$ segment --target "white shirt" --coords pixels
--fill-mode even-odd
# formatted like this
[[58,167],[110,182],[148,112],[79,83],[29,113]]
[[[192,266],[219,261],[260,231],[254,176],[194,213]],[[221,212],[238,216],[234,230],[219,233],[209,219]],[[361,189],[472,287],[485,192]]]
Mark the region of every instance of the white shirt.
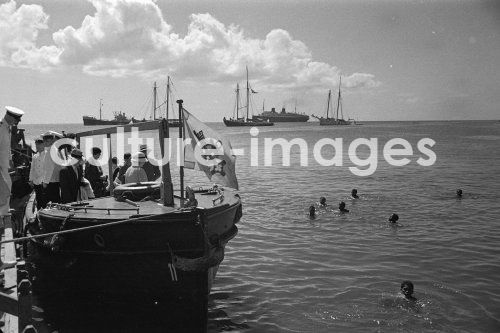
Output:
[[[59,175],[60,171],[64,165],[62,166],[58,164],[55,163],[50,154],[51,147],[49,147],[45,149],[44,167],[43,183],[49,184],[50,183],[55,182],[59,182]],[[60,151],[58,153],[61,159],[66,159],[62,155]]]
[[32,160],[29,177],[29,181],[32,181],[34,185],[39,185],[43,182],[44,174],[44,168],[46,152],[44,149],[44,151],[37,153],[32,156]]

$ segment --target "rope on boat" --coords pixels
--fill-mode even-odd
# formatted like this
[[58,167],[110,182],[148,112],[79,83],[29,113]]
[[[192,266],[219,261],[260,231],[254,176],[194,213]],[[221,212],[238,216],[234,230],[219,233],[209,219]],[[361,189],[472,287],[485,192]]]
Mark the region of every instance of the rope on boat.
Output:
[[154,215],[150,215],[141,217],[133,218],[106,223],[92,226],[88,226],[79,228],[64,230],[60,231],[34,235],[5,240],[1,241],[0,244],[11,243],[16,243],[23,242],[27,240],[35,239],[40,238],[57,235],[72,233],[89,230],[95,229],[99,229],[116,225],[123,224],[129,222],[133,222],[140,221],[148,219],[162,217],[171,213],[163,213],[165,214]]

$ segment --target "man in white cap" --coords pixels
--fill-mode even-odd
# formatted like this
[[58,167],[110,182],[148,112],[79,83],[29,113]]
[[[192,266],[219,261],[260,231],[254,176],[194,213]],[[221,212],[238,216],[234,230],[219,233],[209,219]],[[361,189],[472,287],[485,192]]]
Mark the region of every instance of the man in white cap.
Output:
[[[55,203],[60,203],[60,196],[59,175],[62,168],[62,166],[56,163],[53,159],[50,151],[52,146],[54,142],[62,138],[62,134],[52,131],[48,131],[42,135],[46,151],[44,166],[44,174],[42,182],[43,185],[44,195],[45,196],[44,201],[45,204],[50,202]],[[63,157],[58,150],[58,153],[61,160]]]
[[[3,217],[9,215],[10,205],[10,198],[12,183],[9,173],[9,169],[11,165],[11,126],[16,125],[19,123],[24,112],[16,107],[6,106],[6,113],[4,117],[0,122],[0,217],[1,221],[0,222],[1,234],[3,234],[4,227],[3,222]],[[0,270],[3,269],[15,266],[15,262],[2,262],[0,259]]]
[[160,169],[158,165],[157,164],[153,164],[148,160],[152,158],[155,159],[151,156],[148,156],[151,150],[149,149],[148,149],[147,145],[144,144],[140,146],[140,152],[141,152],[148,158],[142,167],[146,173],[149,182],[150,181],[156,181],[161,175]]

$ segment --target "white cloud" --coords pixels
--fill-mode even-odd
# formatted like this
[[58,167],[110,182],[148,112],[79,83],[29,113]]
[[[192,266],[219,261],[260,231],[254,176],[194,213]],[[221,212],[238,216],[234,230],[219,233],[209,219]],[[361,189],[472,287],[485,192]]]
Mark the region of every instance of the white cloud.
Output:
[[48,28],[47,23],[49,17],[44,12],[42,7],[37,5],[22,5],[17,9],[15,1],[10,1],[0,5],[0,65],[3,66],[32,68],[42,70],[53,65],[57,62],[59,51],[55,46],[45,46],[38,49],[35,44],[40,30]]
[[[0,21],[9,29],[1,29],[0,65],[30,67],[38,70],[69,66],[80,66],[85,73],[93,75],[121,77],[132,76],[154,77],[160,75],[170,74],[187,79],[196,79],[209,76],[212,81],[234,81],[243,78],[246,64],[250,69],[259,86],[271,89],[320,89],[337,84],[340,71],[337,67],[321,62],[313,61],[311,52],[302,41],[296,40],[284,29],[271,30],[263,40],[247,37],[242,29],[234,25],[227,26],[208,14],[192,14],[186,35],[182,37],[172,31],[172,27],[165,21],[159,8],[153,0],[89,0],[95,8],[95,13],[86,16],[79,27],[68,26],[53,33],[54,45],[35,47],[39,30],[47,28],[48,15],[37,5],[23,5],[16,9],[16,3],[12,1],[0,6]],[[371,88],[379,85],[372,74],[355,73],[343,78],[343,85],[348,88]]]

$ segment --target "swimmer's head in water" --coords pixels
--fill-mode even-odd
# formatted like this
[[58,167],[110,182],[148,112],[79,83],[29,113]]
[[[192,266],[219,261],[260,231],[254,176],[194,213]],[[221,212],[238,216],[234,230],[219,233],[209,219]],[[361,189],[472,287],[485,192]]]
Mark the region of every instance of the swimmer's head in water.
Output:
[[341,210],[345,209],[346,203],[345,205],[345,201],[344,203],[343,201],[339,203],[339,209]]
[[392,214],[389,218],[389,222],[394,223],[395,223],[399,220],[399,216],[396,214]]
[[357,196],[357,189],[352,189],[351,194],[354,198],[355,197]]
[[324,206],[326,205],[326,198],[325,197],[321,197],[320,200],[320,204]]
[[412,282],[408,280],[401,282],[401,293],[407,298],[411,298],[414,291],[414,287]]
[[457,189],[456,194],[458,197],[462,197],[463,191],[461,189]]
[[309,215],[310,217],[314,217],[315,215],[316,209],[314,205],[311,205],[309,208]]

